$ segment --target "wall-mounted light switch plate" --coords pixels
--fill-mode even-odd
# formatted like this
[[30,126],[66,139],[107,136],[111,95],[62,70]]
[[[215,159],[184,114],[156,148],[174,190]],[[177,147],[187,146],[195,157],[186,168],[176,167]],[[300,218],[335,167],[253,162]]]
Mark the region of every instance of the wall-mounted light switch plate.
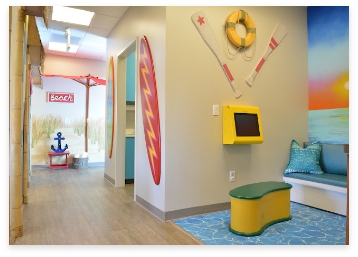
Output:
[[219,114],[219,105],[213,105],[213,114],[214,116],[218,116]]
[[235,181],[235,171],[230,171],[229,177],[229,181],[231,182]]

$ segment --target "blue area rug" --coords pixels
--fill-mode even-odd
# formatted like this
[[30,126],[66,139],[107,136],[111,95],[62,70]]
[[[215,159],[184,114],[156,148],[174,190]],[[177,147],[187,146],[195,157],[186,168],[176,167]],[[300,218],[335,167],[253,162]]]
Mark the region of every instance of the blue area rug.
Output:
[[291,202],[290,207],[292,219],[288,221],[274,224],[268,227],[261,235],[249,237],[241,236],[233,233],[228,230],[230,223],[230,210],[202,215],[173,220],[179,226],[207,245],[345,245],[346,235],[346,217],[313,208],[303,205]]

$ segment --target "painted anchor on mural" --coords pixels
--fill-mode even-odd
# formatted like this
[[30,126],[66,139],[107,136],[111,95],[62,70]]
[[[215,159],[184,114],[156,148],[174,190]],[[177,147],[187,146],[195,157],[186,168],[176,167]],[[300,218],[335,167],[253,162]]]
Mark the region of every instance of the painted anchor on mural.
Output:
[[53,145],[51,145],[51,149],[55,152],[64,152],[67,148],[68,150],[68,145],[66,144],[64,149],[61,149],[61,140],[65,140],[65,138],[60,136],[63,134],[60,132],[57,133],[57,138],[54,138],[54,140],[58,140],[58,147],[56,150]]

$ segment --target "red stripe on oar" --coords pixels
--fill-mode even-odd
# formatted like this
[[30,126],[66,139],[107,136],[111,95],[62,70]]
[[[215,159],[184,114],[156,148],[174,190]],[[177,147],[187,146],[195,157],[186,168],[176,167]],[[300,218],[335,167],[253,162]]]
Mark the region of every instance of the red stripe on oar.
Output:
[[230,81],[233,81],[234,80],[233,76],[232,76],[230,71],[226,64],[223,64],[223,66],[224,70],[228,77]]
[[266,61],[262,58],[256,68],[255,71],[258,72],[264,63]]
[[272,36],[271,41],[271,42],[274,46],[275,47],[279,46],[278,45],[278,44]]

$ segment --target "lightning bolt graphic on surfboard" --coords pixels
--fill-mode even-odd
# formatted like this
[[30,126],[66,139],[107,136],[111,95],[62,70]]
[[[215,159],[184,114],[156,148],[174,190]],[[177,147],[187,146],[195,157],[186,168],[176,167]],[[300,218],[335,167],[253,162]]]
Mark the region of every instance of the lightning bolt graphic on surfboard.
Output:
[[144,49],[144,51],[141,57],[146,68],[142,68],[141,72],[142,72],[146,87],[145,89],[142,89],[145,96],[146,101],[147,105],[145,110],[147,121],[149,125],[149,129],[147,129],[147,133],[148,137],[150,140],[150,148],[149,146],[150,162],[151,165],[154,169],[154,164],[153,157],[157,157],[156,151],[153,143],[153,139],[157,141],[155,134],[153,130],[153,126],[151,120],[152,119],[154,119],[154,117],[150,103],[148,97],[152,95],[147,79],[147,75],[149,75],[149,72],[147,64],[148,56],[146,51]]

